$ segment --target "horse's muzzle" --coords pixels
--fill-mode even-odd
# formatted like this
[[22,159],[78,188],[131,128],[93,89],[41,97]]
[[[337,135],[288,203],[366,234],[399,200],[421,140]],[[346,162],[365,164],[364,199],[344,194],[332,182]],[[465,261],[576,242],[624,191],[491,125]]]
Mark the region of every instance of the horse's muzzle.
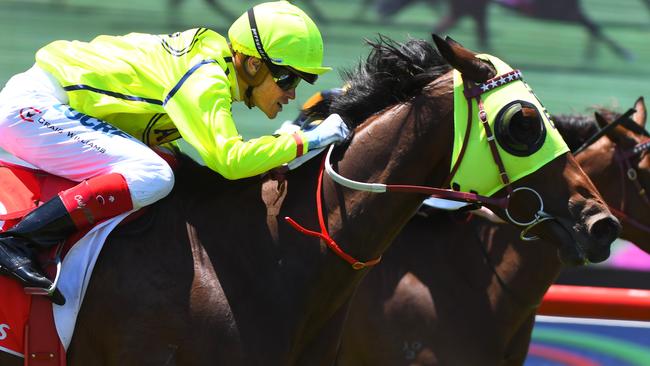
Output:
[[618,236],[621,230],[621,226],[618,220],[603,206],[594,202],[590,202],[577,210],[579,219],[572,227],[569,220],[558,218],[552,221],[549,227],[560,243],[558,250],[559,257],[563,264],[569,266],[576,266],[588,263],[599,263],[609,258],[611,244]]
[[589,237],[591,242],[586,251],[588,260],[593,263],[598,263],[604,261],[609,257],[611,244],[618,238],[621,230],[621,225],[618,219],[609,212],[604,212],[588,217],[586,224]]

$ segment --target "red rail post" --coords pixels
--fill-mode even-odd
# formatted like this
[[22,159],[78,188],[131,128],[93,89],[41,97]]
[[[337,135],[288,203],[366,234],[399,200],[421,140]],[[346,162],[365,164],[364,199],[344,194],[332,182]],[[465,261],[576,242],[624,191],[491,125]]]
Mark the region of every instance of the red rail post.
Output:
[[541,305],[537,313],[541,315],[596,318],[644,321],[650,321],[650,290],[597,287],[558,285],[552,285],[544,297]]

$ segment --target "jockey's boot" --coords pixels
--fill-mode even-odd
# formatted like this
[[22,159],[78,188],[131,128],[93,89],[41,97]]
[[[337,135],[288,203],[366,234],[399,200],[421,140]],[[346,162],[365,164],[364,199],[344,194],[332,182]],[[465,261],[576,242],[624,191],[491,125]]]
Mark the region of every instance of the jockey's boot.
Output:
[[[25,216],[18,224],[0,235],[0,273],[9,275],[16,279],[25,287],[35,287],[47,289],[52,285],[52,281],[43,276],[36,259],[36,250],[49,248],[63,242],[69,236],[79,230],[87,229],[99,221],[131,210],[133,206],[128,186],[122,175],[115,173],[88,179],[67,190],[61,192],[56,196]],[[51,300],[55,303],[61,305],[65,304],[65,298],[57,289],[52,293]]]
[[[43,248],[49,248],[60,243],[77,230],[60,197],[55,197],[28,214],[15,226],[0,235],[0,273],[9,275],[16,279],[25,287],[34,287],[47,289],[52,285],[52,281],[43,275],[36,260],[36,249]],[[51,296],[52,302],[62,306],[66,301],[57,288]]]

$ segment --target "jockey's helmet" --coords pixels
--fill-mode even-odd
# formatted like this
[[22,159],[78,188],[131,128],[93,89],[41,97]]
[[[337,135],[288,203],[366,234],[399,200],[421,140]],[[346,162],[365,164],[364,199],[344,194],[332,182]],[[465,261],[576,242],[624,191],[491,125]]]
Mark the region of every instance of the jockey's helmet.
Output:
[[316,25],[309,16],[300,9],[286,1],[277,1],[258,4],[239,17],[232,25],[227,33],[233,50],[248,56],[252,56],[262,59],[275,77],[291,72],[309,83],[314,83],[319,75],[332,69],[322,65],[323,53],[323,44],[320,32]]

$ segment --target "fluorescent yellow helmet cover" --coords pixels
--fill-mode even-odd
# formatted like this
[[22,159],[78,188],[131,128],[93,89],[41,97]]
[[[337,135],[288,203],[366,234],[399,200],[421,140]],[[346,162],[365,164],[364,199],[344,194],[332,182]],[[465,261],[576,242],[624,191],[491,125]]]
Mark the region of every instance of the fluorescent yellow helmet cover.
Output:
[[[495,120],[501,109],[511,102],[519,100],[533,104],[541,114],[546,131],[546,137],[540,149],[528,156],[516,156],[507,152],[503,147],[497,144],[499,153],[512,183],[534,172],[557,157],[569,151],[568,147],[550,119],[545,109],[530,89],[526,83],[521,80],[517,80],[491,90],[481,95],[491,130],[495,133]],[[499,176],[499,170],[491,154],[485,130],[478,119],[478,108],[476,99],[472,99],[472,126],[466,150],[456,174],[452,177],[451,186],[459,185],[461,191],[468,192],[472,191],[481,195],[490,196],[505,186]],[[458,71],[454,69],[454,144],[451,167],[454,166],[459,157],[467,127],[468,104],[464,92],[462,76]],[[477,57],[491,62],[496,69],[498,76],[514,70],[510,66],[494,56],[483,54]]]
[[[258,4],[253,8],[262,45],[264,49],[274,64],[290,66],[302,72],[319,75],[331,70],[331,68],[322,65],[323,55],[323,43],[319,29],[309,16],[296,6],[286,1],[277,1]],[[244,13],[233,23],[228,32],[229,39],[234,50],[250,56],[261,58],[255,46],[247,13]]]

